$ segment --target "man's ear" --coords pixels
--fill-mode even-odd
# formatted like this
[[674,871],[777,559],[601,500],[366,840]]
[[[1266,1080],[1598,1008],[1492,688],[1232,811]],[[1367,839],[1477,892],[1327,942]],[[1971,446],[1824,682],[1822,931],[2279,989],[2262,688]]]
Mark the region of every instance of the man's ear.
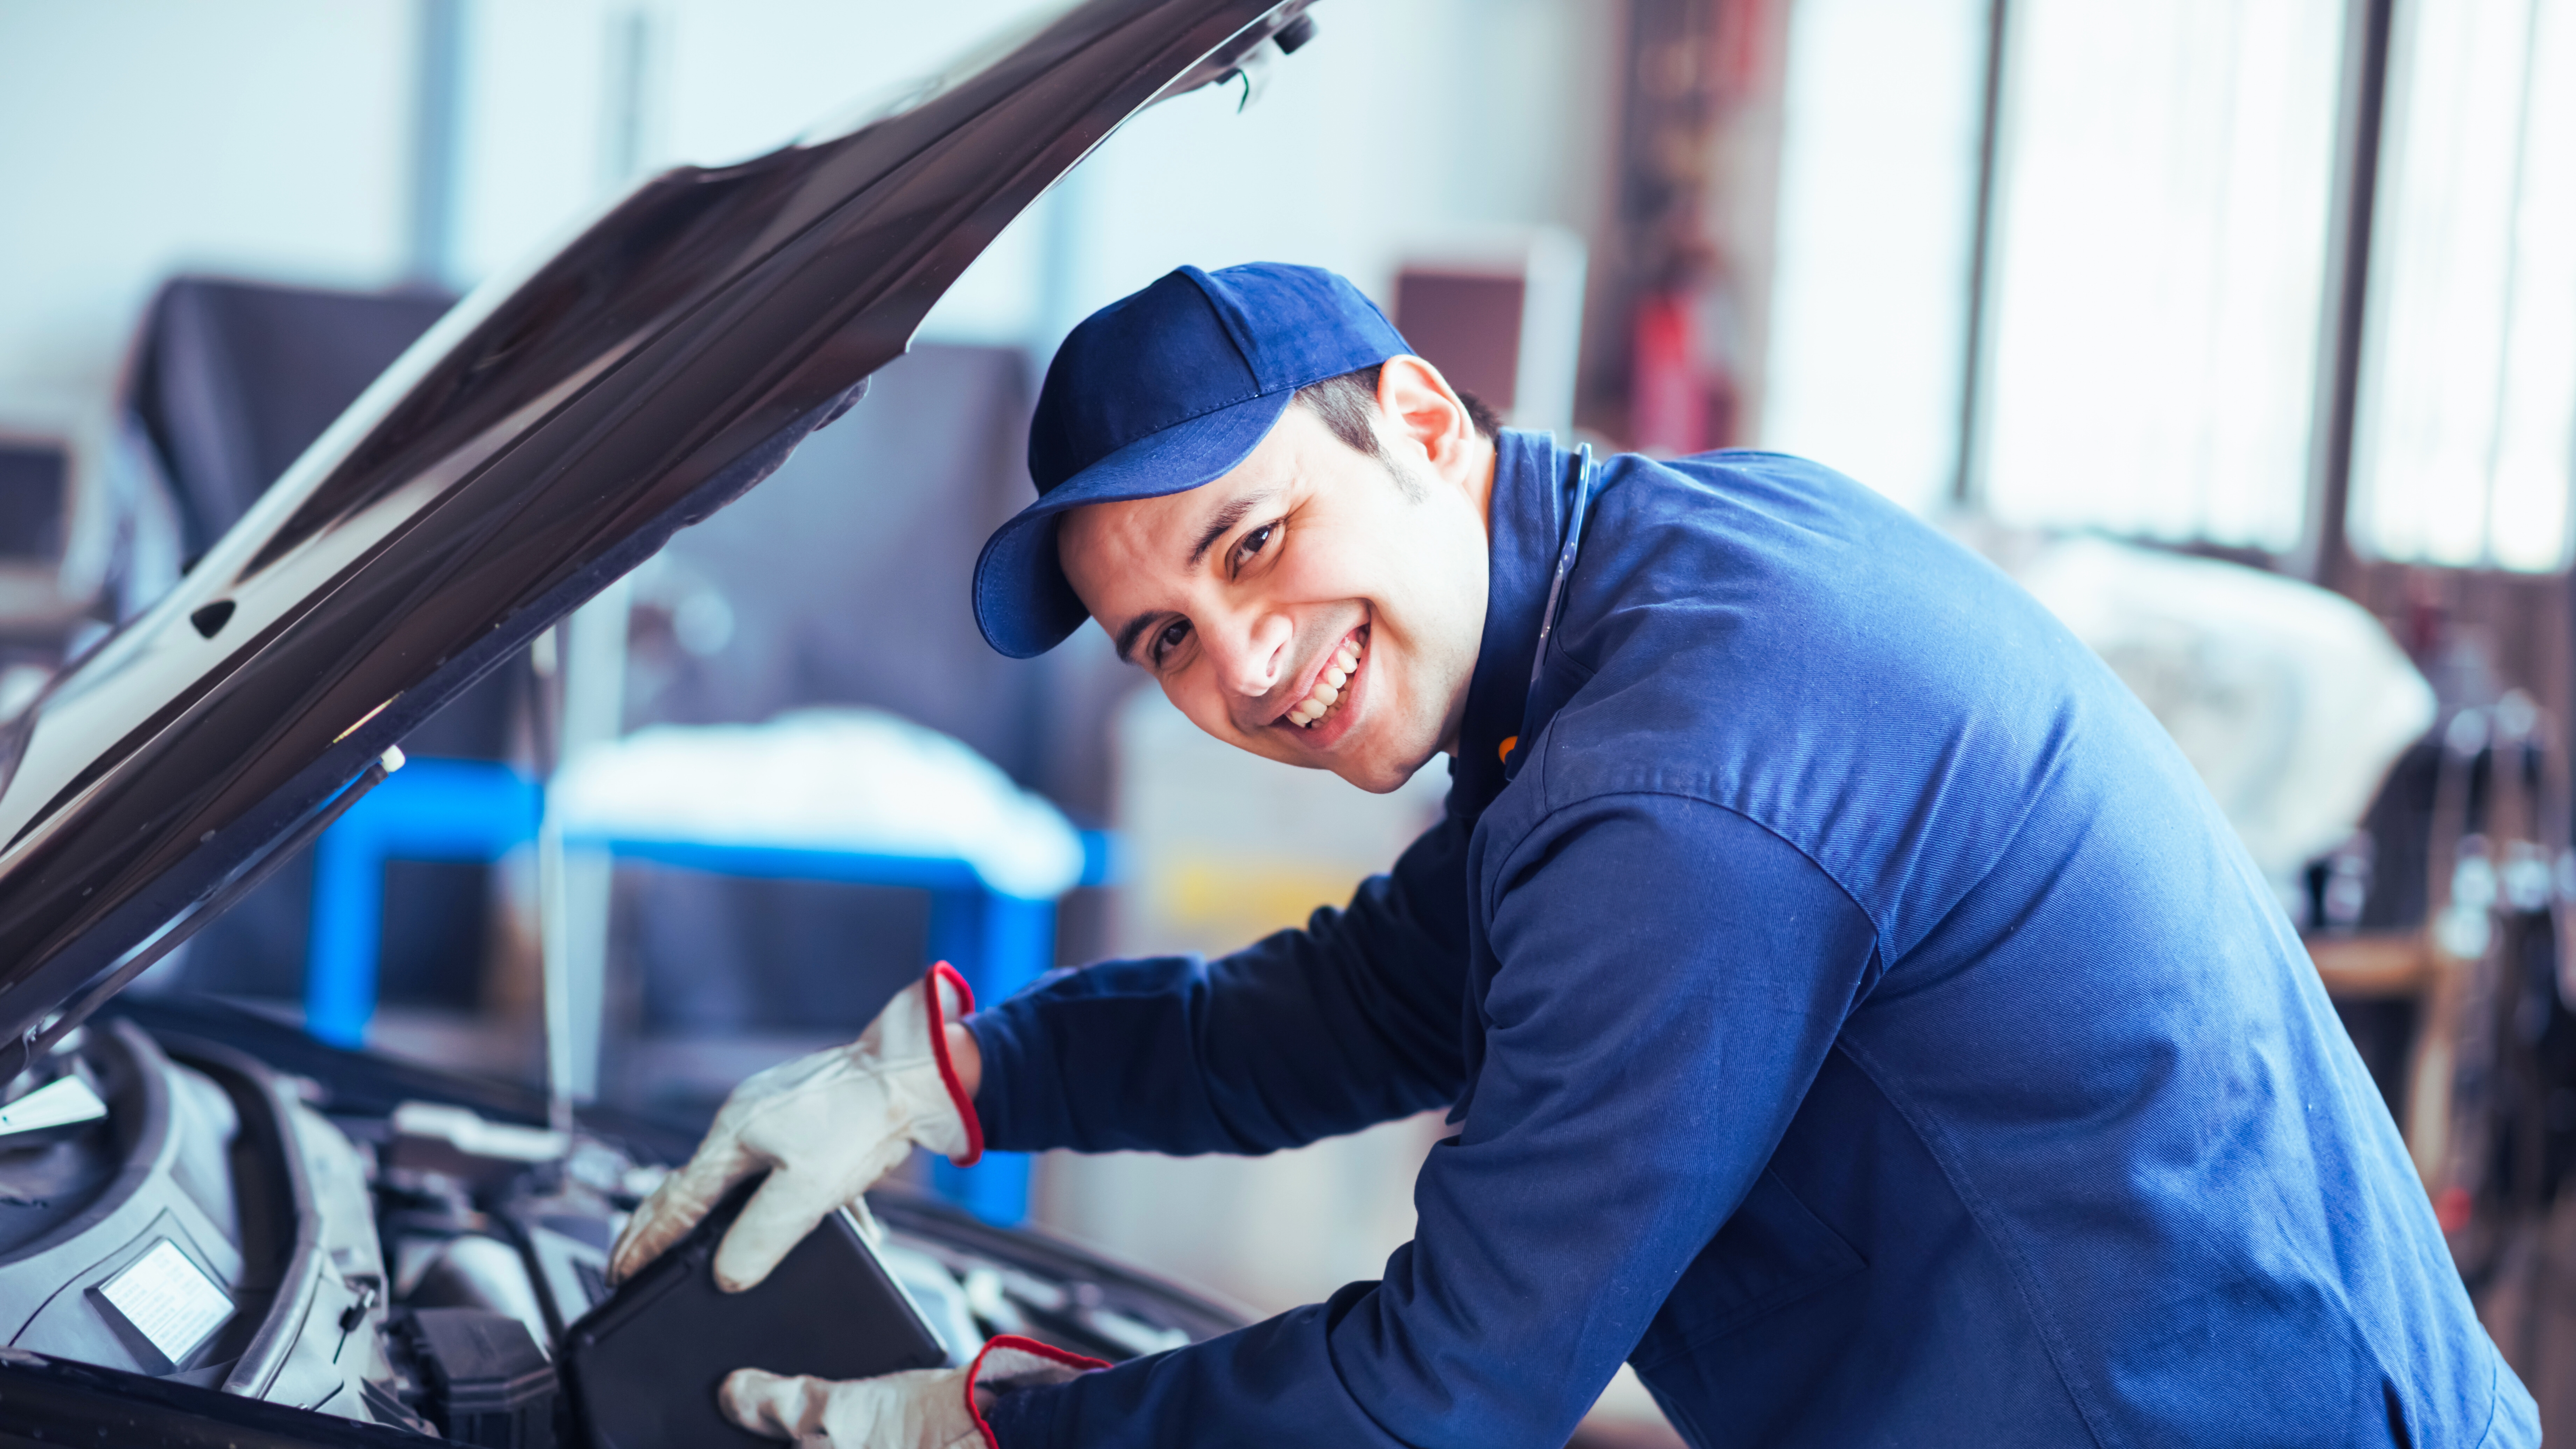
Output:
[[1433,472],[1451,484],[1468,485],[1482,458],[1481,439],[1461,399],[1435,366],[1418,356],[1400,355],[1387,360],[1379,370],[1378,399],[1381,414],[1398,441],[1408,441],[1421,449]]

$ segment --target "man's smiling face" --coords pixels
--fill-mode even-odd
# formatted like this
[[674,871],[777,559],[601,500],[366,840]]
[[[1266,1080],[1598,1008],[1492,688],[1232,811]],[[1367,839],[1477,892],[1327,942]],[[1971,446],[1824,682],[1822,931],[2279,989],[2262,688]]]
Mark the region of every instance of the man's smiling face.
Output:
[[1064,517],[1057,545],[1067,579],[1126,659],[1153,674],[1173,703],[1210,735],[1276,761],[1329,770],[1368,791],[1391,791],[1456,738],[1481,639],[1488,582],[1486,518],[1494,454],[1436,370],[1414,358],[1395,358],[1380,371],[1378,433],[1388,460],[1353,451],[1306,404],[1295,404],[1240,466],[1209,484],[1167,497],[1085,506]]

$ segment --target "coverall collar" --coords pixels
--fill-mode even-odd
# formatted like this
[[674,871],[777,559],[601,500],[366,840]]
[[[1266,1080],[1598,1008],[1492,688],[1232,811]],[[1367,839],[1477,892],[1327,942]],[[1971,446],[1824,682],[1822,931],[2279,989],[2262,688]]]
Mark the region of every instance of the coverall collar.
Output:
[[1504,430],[1496,436],[1496,469],[1489,510],[1489,595],[1477,663],[1471,678],[1458,752],[1452,766],[1452,808],[1482,809],[1507,783],[1502,748],[1522,731],[1542,618],[1571,505],[1565,460],[1549,434]]

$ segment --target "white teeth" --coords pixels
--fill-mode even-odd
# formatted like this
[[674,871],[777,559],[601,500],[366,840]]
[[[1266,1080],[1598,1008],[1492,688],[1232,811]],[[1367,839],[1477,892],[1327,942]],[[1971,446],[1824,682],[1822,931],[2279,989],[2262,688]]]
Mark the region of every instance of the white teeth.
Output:
[[1352,643],[1344,642],[1319,677],[1313,690],[1284,716],[1287,722],[1302,728],[1311,726],[1337,704],[1344,687],[1355,672],[1362,656],[1360,648]]

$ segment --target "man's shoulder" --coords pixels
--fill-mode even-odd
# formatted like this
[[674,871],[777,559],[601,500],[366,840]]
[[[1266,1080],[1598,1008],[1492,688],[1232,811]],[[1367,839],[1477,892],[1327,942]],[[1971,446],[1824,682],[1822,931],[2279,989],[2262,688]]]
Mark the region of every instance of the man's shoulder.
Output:
[[[1602,464],[1594,490],[1596,506],[1614,518],[1631,509],[1639,516],[1671,517],[1673,508],[1694,499],[1719,504],[1832,538],[1870,538],[1887,529],[1919,526],[1911,515],[1880,493],[1822,461],[1799,455],[1755,449],[1724,449],[1666,459],[1633,453],[1616,454]],[[1731,517],[1732,513],[1699,515],[1709,521]]]
[[1784,454],[1730,451],[1662,461],[1624,454],[1605,465],[1567,594],[1562,624],[1569,649],[1598,671],[1623,649],[1734,651],[1733,669],[1758,675],[1804,662],[1891,653],[1890,663],[1938,668],[1950,654],[1974,654],[1996,628],[2053,630],[2055,621],[1996,567],[1876,492],[1820,463]]
[[1621,457],[1605,473],[1545,664],[1563,674],[1561,736],[1603,758],[1794,756],[1855,735],[1901,751],[1906,739],[1947,737],[1969,727],[2037,729],[2071,697],[2098,697],[2118,684],[2054,616],[1987,561],[1852,480],[1811,461],[1782,455],[1726,452],[1665,462]]
[[[1508,830],[1605,794],[1648,790],[1700,799],[1746,817],[1817,860],[1874,912],[1900,875],[1939,896],[1955,892],[2017,832],[2043,781],[2061,799],[2092,795],[2158,745],[2152,721],[2092,654],[2030,596],[1982,559],[1827,467],[1783,455],[1725,453],[1665,462],[1615,459],[1604,480],[1542,673],[1542,690],[1560,699],[1495,824]],[[1929,875],[1888,869],[1900,857],[1934,867]]]

